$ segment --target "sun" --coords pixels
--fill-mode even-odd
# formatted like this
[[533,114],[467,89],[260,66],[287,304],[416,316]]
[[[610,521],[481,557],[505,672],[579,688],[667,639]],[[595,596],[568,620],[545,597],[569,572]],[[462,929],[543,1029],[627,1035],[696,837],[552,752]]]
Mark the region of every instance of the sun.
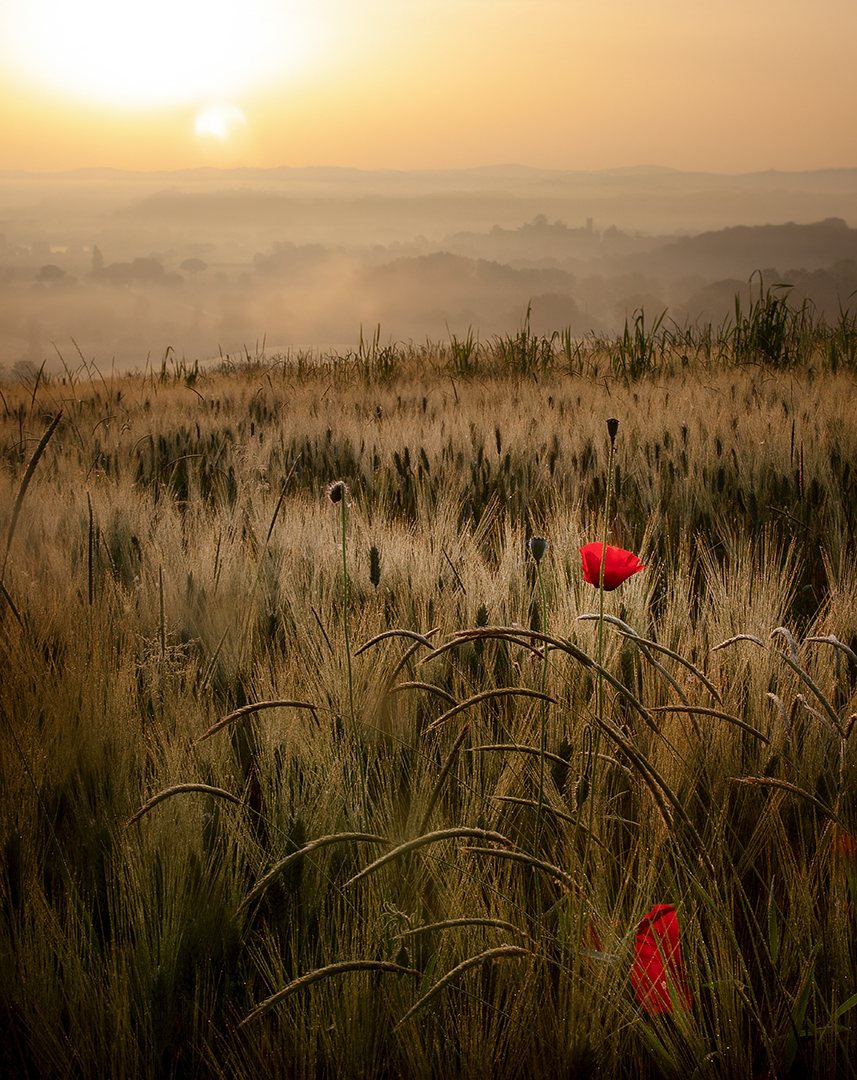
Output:
[[233,105],[214,105],[203,108],[197,113],[194,123],[195,133],[199,136],[213,138],[222,142],[247,125],[246,118],[240,109]]
[[17,70],[18,78],[45,90],[107,106],[143,108],[182,105],[233,99],[266,83],[289,76],[310,62],[319,44],[319,23],[311,17],[311,5],[291,0],[164,0],[12,0],[4,5],[0,58],[7,69]]

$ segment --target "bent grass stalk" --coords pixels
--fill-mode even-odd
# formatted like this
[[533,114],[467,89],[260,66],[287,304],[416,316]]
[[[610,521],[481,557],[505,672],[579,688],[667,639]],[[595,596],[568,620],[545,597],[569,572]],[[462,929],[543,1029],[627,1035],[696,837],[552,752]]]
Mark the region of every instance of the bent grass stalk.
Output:
[[[591,668],[600,675],[636,710],[647,725],[658,735],[659,730],[650,713],[625,685],[608,670],[594,660],[583,650],[570,641],[532,631],[525,631],[518,627],[484,627],[457,632],[455,638],[436,649],[425,662],[461,644],[481,638],[493,638],[519,645],[523,649],[532,651],[532,641],[542,641],[552,649],[565,652],[587,668]],[[541,698],[541,692],[518,687],[514,692],[526,696]],[[476,697],[481,699],[490,696],[495,696],[499,691],[491,691]],[[546,694],[547,701],[557,704],[557,700]],[[462,704],[473,704],[476,698]]]
[[295,700],[274,700],[253,703],[232,712],[209,728],[193,742],[194,747],[205,741],[224,728],[248,716],[264,710],[279,708],[293,708],[309,710],[317,720],[316,708],[312,703]]
[[[515,696],[536,698],[549,703],[558,704],[557,699],[541,692],[524,687],[501,687],[480,693],[458,704],[440,716],[425,729],[425,733],[429,733],[437,729],[454,716],[468,708],[487,700],[502,697]],[[492,636],[476,634],[475,637],[486,636]],[[437,655],[437,650],[433,655]]]
[[684,713],[690,716],[698,737],[702,740],[702,732],[695,718],[697,715],[708,716],[726,721],[751,735],[765,745],[770,745],[770,738],[756,728],[737,717],[727,713],[707,707],[690,705],[673,705],[651,706],[651,713]]
[[[713,876],[714,868],[706,847],[682,804],[660,773],[649,760],[624,733],[606,718],[598,720],[599,731],[607,735],[635,768],[650,791],[665,822],[671,831],[674,827],[673,811],[682,822],[688,835],[697,846],[697,857]],[[610,671],[596,662],[572,642],[513,627],[486,627],[459,632],[454,640],[439,647],[431,656],[436,656],[458,644],[478,638],[494,638],[515,643],[526,649],[532,649],[532,639],[541,640],[556,650],[567,653],[600,676],[618,692],[637,712],[655,734],[661,734],[650,713]],[[592,828],[592,815],[590,806],[590,835]],[[534,691],[529,691],[529,696],[540,696]]]
[[181,783],[158,793],[150,798],[125,824],[126,829],[137,822],[159,804],[168,798],[178,794],[187,793],[202,793],[223,799],[237,805],[241,805],[241,799],[229,791],[211,785],[200,783]]
[[295,980],[262,1002],[246,1017],[238,1025],[239,1029],[261,1016],[294,994],[320,980],[336,975],[358,971],[370,971],[382,973],[405,974],[418,978],[423,977],[421,971],[391,962],[367,960],[354,960],[337,962],[308,973]]
[[336,834],[321,837],[303,846],[296,851],[292,852],[274,865],[257,883],[243,900],[237,909],[236,914],[260,898],[272,882],[287,868],[293,863],[322,848],[336,843],[361,843],[390,844],[389,840],[381,836],[370,834],[353,832]]
[[544,860],[536,858],[523,851],[478,847],[464,847],[462,851],[472,854],[485,855],[522,863],[542,871],[551,876],[579,894],[580,886],[573,876],[561,868]]
[[685,704],[689,704],[685,693],[670,673],[652,657],[650,650],[660,651],[679,663],[698,677],[715,699],[721,701],[720,693],[701,671],[678,653],[659,643],[643,638],[629,626],[615,616],[605,615],[584,614],[578,617],[578,622],[597,619],[615,625],[621,634],[631,640],[638,648],[647,661],[664,676]]
[[528,938],[528,933],[513,923],[504,920],[488,918],[465,917],[445,920],[409,929],[401,932],[397,937],[401,939],[412,939],[418,936],[442,930],[455,929],[468,926],[488,927],[507,931]]
[[472,968],[487,963],[492,963],[500,959],[517,959],[533,955],[531,950],[516,945],[503,945],[487,950],[462,962],[444,976],[406,1012],[394,1029],[397,1030],[446,987]]
[[[551,805],[545,804],[544,811],[559,820],[575,826],[575,828],[586,832],[587,826],[579,822],[579,818]],[[499,802],[536,808],[537,804],[534,800],[513,796],[505,796],[499,795],[492,797]],[[596,836],[592,836],[593,841],[605,851],[609,851],[608,846]],[[494,749],[489,746],[480,749]]]
[[[347,711],[346,662],[332,632],[330,652],[312,620],[337,625],[343,562],[338,549],[316,553],[302,578],[306,523],[282,501],[281,640],[238,636],[252,582],[242,531],[261,465],[273,475],[303,451],[301,487],[319,486],[354,460],[367,425],[329,449],[323,435],[332,413],[310,420],[309,399],[327,410],[349,372],[322,398],[319,376],[285,365],[263,382],[236,373],[190,403],[183,384],[159,383],[150,425],[170,461],[222,441],[213,398],[233,416],[248,404],[258,432],[276,414],[283,438],[259,440],[252,461],[225,461],[242,496],[233,506],[222,487],[179,508],[155,498],[157,470],[135,444],[142,414],[120,383],[133,434],[114,429],[109,470],[100,468],[91,538],[141,541],[130,575],[113,558],[90,576],[96,608],[89,641],[77,634],[87,603],[86,466],[94,458],[81,427],[83,469],[69,459],[69,440],[54,439],[31,478],[5,571],[13,595],[25,512],[41,514],[19,620],[1,610],[0,736],[8,763],[0,823],[0,950],[16,958],[8,973],[9,1025],[0,1060],[14,1075],[110,1074],[111,1060],[142,1080],[154,1080],[173,1059],[240,1080],[314,1072],[419,1075],[447,1073],[507,1071],[541,1080],[569,1070],[586,1039],[610,1075],[695,1072],[837,1075],[850,1047],[855,972],[852,952],[816,945],[848,939],[857,892],[854,810],[847,792],[854,752],[855,577],[845,538],[854,534],[853,427],[839,418],[854,388],[795,378],[796,393],[782,403],[755,370],[709,371],[739,424],[731,437],[723,415],[683,428],[649,383],[608,386],[618,412],[640,396],[637,454],[652,460],[623,483],[622,519],[635,531],[647,506],[659,506],[651,534],[665,571],[644,639],[592,604],[604,632],[602,656],[573,651],[574,613],[551,612],[549,637],[521,626],[489,628],[514,666],[478,671],[433,648],[431,627],[456,628],[465,606],[457,586],[439,589],[436,568],[470,523],[458,497],[471,481],[469,451],[499,424],[509,461],[490,455],[477,482],[482,507],[502,484],[520,493],[501,504],[483,549],[470,546],[454,567],[469,590],[496,588],[493,611],[521,608],[519,528],[536,512],[553,536],[582,534],[594,496],[595,468],[557,469],[549,492],[528,471],[532,449],[504,397],[462,380],[444,438],[420,428],[427,464],[413,506],[392,503],[384,461],[402,447],[399,413],[417,429],[432,410],[432,382],[366,390],[358,414],[380,407],[373,509],[385,526],[385,590],[368,591],[373,634],[400,619],[413,628],[377,667],[391,732],[376,747],[361,711],[361,670],[353,671],[372,826],[362,823]],[[566,750],[551,756],[535,728],[545,700],[502,699],[503,735],[496,740],[479,704],[422,742],[425,725],[492,686],[539,685],[546,649],[564,728],[585,763],[600,731],[598,804],[586,878],[580,862],[591,807],[558,798],[546,767],[541,802],[542,851],[531,847],[541,761],[573,779]],[[653,902],[679,907],[694,999],[692,1014],[649,1020],[635,1007],[629,975],[634,920]],[[771,505],[773,535],[797,523],[819,602],[808,611],[781,586],[782,552],[748,553],[755,538],[734,524],[730,445],[758,480],[759,508]],[[550,372],[526,391],[579,464],[584,441],[570,414],[600,412],[607,387],[577,383],[577,405]],[[420,829],[444,830],[453,824],[495,827],[522,853],[504,857],[490,841],[448,839],[403,855],[343,894],[343,881]],[[346,731],[276,707],[257,720],[259,739],[238,738],[250,686],[254,700],[338,708]],[[241,804],[207,791],[157,810],[124,836],[121,826],[151,791],[180,793],[179,778],[237,791]],[[614,643],[606,630],[621,634],[648,689],[635,705],[607,668]],[[160,590],[133,585],[153,581],[163,564],[166,614],[175,625],[161,710],[156,696]],[[677,527],[715,543],[724,586],[684,563]],[[789,472],[788,422],[763,445],[748,433],[761,412],[779,408],[802,422]],[[384,912],[394,901],[413,930],[415,962],[397,960]],[[585,907],[615,961],[609,970],[578,936],[578,908]],[[414,651],[441,659],[428,682],[394,684]],[[482,960],[484,949],[505,939],[537,954],[523,966]],[[758,638],[711,654],[710,684],[688,662],[743,629]],[[7,460],[27,466],[12,401],[3,431]],[[282,986],[282,1005],[237,1033],[222,1017],[243,1019]],[[253,786],[235,788],[235,754],[253,742]],[[228,714],[234,727],[188,755],[193,739]],[[196,583],[193,606],[184,601],[172,570],[185,561]],[[535,923],[532,881],[560,899]],[[95,422],[116,408],[96,387],[86,404]],[[359,589],[351,546],[349,634],[354,634]],[[577,880],[580,894],[531,861],[538,855]],[[113,845],[91,860],[100,821]],[[417,1000],[421,1013],[389,1037]],[[285,393],[296,396],[294,414],[277,408]],[[453,745],[467,721],[478,737]],[[6,532],[19,481],[7,491]],[[158,520],[156,537],[137,523]],[[371,465],[357,481],[370,490]]]
[[[712,652],[722,649],[739,641],[746,640],[755,644],[787,665],[796,673],[812,692],[824,709],[837,733],[841,738],[845,738],[845,730],[839,717],[827,697],[820,689],[803,668],[789,656],[777,649],[769,649],[757,636],[750,634],[739,634],[713,647]],[[778,628],[771,633],[772,638],[784,628]]]
[[494,831],[468,827],[454,827],[454,828],[438,830],[428,834],[424,834],[399,846],[382,856],[350,878],[343,887],[347,887],[368,876],[390,862],[424,846],[445,840],[460,838],[473,838],[492,842],[510,847],[515,846],[508,838]]
[[406,690],[418,689],[422,689],[432,693],[442,698],[449,704],[456,707],[460,704],[449,692],[433,684],[420,681],[412,681],[393,685],[386,692],[386,696],[389,697]]

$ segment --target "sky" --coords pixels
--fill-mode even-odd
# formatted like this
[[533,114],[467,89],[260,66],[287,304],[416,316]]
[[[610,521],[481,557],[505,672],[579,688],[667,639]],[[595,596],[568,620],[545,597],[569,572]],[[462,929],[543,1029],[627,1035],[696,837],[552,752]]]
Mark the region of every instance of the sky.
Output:
[[655,164],[688,171],[731,173],[857,167],[857,82],[853,74],[857,3],[850,0],[628,0],[144,0],[0,0],[0,170],[55,171],[91,167],[149,170],[221,167],[340,166],[367,169],[441,169],[512,163],[544,168],[592,170]]

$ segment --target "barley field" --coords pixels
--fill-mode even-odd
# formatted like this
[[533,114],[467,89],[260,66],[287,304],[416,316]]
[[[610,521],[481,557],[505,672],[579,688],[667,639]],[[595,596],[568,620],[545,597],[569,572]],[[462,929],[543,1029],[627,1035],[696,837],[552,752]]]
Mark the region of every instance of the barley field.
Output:
[[[94,1078],[760,1077],[857,1076],[857,738],[857,334],[852,320],[820,328],[769,293],[728,328],[680,331],[638,318],[616,342],[533,337],[383,347],[378,334],[350,356],[230,357],[212,371],[172,360],[120,379],[88,363],[0,388],[0,673],[0,1072],[7,1077]],[[585,572],[580,548],[606,541],[645,564],[619,582]]]

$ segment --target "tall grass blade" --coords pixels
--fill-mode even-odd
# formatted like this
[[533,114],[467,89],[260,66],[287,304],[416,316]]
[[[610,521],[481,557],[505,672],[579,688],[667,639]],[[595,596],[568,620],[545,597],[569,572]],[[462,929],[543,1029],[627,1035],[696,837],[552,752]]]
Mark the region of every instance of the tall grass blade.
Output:
[[59,424],[63,414],[61,409],[48,426],[30,460],[23,476],[13,508],[7,532],[6,544],[2,566],[0,570],[0,584],[5,580],[5,573],[10,550],[24,498],[38,463]]

